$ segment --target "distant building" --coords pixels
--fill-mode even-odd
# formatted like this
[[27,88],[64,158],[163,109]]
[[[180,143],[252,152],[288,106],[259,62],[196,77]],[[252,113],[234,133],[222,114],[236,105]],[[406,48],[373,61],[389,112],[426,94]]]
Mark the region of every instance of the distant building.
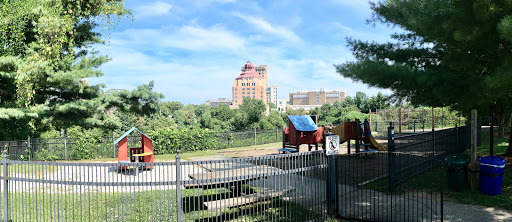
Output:
[[277,110],[280,112],[285,112],[286,110],[286,108],[289,104],[289,99],[278,99],[278,101],[276,105],[277,106]]
[[271,103],[270,102],[277,106],[278,100],[277,98],[278,94],[278,86],[274,85],[272,86],[268,86],[266,89],[267,103]]
[[248,61],[242,69],[242,73],[237,77],[233,83],[232,90],[233,105],[237,106],[243,103],[243,98],[248,97],[262,100],[263,102],[267,101],[266,95],[267,81],[266,83],[267,72],[266,65],[260,65],[260,72],[257,71],[254,64]]
[[206,105],[214,107],[218,107],[221,104],[223,104],[227,106],[231,106],[232,104],[232,100],[231,100],[224,98],[220,98],[217,100],[209,100],[205,102],[205,106]]
[[296,110],[300,109],[309,110],[314,109],[318,107],[321,107],[321,105],[289,105],[285,108],[287,109],[291,109]]
[[[255,66],[255,70],[264,80],[266,85],[267,83],[267,65],[257,65],[259,66]],[[246,69],[245,64],[241,69],[242,72],[246,71]]]
[[289,108],[296,109],[300,109],[302,105],[304,109],[309,109],[320,106],[327,103],[341,102],[345,100],[346,94],[345,92],[337,90],[329,90],[320,89],[313,91],[298,91],[294,93],[289,93],[289,102],[290,100]]

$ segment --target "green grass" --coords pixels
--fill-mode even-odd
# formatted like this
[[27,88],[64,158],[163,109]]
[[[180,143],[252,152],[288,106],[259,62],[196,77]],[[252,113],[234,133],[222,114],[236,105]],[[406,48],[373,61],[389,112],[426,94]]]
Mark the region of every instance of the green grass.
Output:
[[[71,194],[47,194],[43,196],[41,193],[17,193],[10,196],[11,209],[10,220],[15,221],[80,221],[84,220],[91,221],[177,221],[176,190],[154,190],[128,193],[100,194],[92,192],[79,195],[75,193]],[[184,221],[192,220],[225,221],[244,221],[305,221],[321,216],[297,204],[280,199],[269,201],[240,208],[226,209],[210,211],[203,208],[202,201],[229,197],[230,192],[226,189],[214,189],[210,190],[195,189],[191,190],[184,190],[182,194],[183,217]]]
[[[35,164],[9,164],[8,169],[10,174],[14,174],[12,173],[19,174],[32,175],[36,176],[42,174],[51,173],[55,171],[60,167],[58,166],[41,165]],[[3,175],[3,165],[0,165],[0,174]]]

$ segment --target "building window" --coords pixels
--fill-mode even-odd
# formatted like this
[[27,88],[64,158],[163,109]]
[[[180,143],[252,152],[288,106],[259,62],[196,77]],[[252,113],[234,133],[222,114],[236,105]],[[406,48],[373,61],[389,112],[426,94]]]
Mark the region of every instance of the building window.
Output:
[[254,94],[253,97],[254,98],[255,98]]
[[242,90],[245,90],[245,88],[242,88]]
[[242,94],[245,94],[245,92],[242,92]]
[[255,90],[255,88],[252,89]]
[[237,91],[237,88],[235,88],[235,91]]
[[253,93],[254,94],[255,94],[254,90]]

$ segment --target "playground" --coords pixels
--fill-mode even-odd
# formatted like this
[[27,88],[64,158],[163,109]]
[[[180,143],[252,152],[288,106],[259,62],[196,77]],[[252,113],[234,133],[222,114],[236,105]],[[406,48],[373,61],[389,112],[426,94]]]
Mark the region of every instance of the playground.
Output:
[[[294,220],[301,221],[323,218],[334,208],[342,217],[366,220],[390,220],[405,221],[421,219],[455,221],[471,219],[471,214],[460,214],[459,208],[466,208],[479,213],[478,219],[484,214],[497,220],[512,218],[507,198],[510,191],[508,186],[504,185],[503,196],[493,197],[464,192],[454,192],[447,189],[441,179],[446,176],[441,159],[450,154],[465,151],[467,146],[467,127],[452,128],[431,132],[395,137],[392,148],[395,152],[389,152],[389,138],[373,137],[369,121],[348,121],[336,126],[317,127],[310,116],[290,117],[289,128],[283,131],[283,142],[205,152],[201,151],[172,155],[154,155],[152,139],[136,128],[131,129],[114,141],[118,152],[118,158],[95,161],[61,162],[36,162],[12,161],[8,164],[11,218],[25,219],[30,218],[48,219],[55,216],[63,218],[83,218],[92,213],[90,217],[99,220],[118,218],[125,220],[156,218],[179,222],[179,217],[193,220],[224,221],[244,219],[252,220],[262,217],[266,220],[274,220],[283,216]],[[327,197],[332,196],[329,190],[331,167],[323,151],[325,137],[330,134],[339,135],[341,144],[340,151],[335,157],[336,169],[336,202],[333,206]],[[485,206],[472,206],[464,204],[479,204],[502,207],[506,210],[495,209],[491,214]],[[137,213],[135,205],[148,205],[148,213]],[[37,213],[52,199],[47,215]],[[68,213],[65,209],[81,206],[80,212]],[[141,138],[137,141],[127,141],[130,136]],[[283,147],[288,150],[281,154]],[[108,206],[113,212],[102,206]],[[391,200],[396,202],[390,205]],[[93,211],[86,210],[92,207]]]

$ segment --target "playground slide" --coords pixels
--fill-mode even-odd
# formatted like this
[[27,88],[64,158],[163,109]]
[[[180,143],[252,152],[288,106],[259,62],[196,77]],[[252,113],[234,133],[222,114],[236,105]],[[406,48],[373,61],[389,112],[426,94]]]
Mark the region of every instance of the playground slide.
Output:
[[384,145],[379,144],[374,138],[371,134],[369,137],[369,141],[365,141],[365,143],[370,143],[370,148],[373,149],[381,151],[383,151],[387,150],[387,147]]

